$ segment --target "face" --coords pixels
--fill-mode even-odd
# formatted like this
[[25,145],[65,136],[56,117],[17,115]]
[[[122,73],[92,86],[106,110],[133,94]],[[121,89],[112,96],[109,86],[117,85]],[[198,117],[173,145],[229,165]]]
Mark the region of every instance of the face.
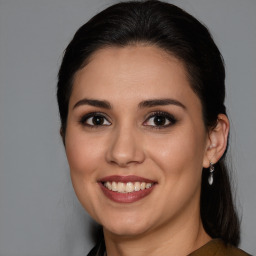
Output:
[[199,217],[199,205],[202,168],[206,157],[206,150],[208,138],[202,117],[202,107],[199,99],[190,86],[183,64],[176,58],[153,46],[128,46],[123,48],[108,48],[97,51],[92,57],[87,65],[76,74],[70,99],[65,142],[67,156],[70,168],[72,182],[78,198],[88,213],[108,231],[118,235],[135,235],[153,231],[164,226],[179,226],[192,216]]

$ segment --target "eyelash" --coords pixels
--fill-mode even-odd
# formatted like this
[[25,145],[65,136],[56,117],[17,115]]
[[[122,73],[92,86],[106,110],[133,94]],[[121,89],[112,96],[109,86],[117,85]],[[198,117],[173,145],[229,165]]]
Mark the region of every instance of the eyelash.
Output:
[[163,116],[165,119],[165,123],[167,119],[169,122],[170,123],[166,125],[162,125],[156,126],[158,125],[152,126],[154,125],[148,125],[153,129],[162,129],[167,128],[173,125],[177,122],[177,119],[172,115],[166,112],[158,111],[151,113],[144,123],[142,124],[144,124],[150,120],[152,118],[156,118],[158,116],[162,118]]
[[[99,112],[92,112],[90,113],[85,115],[81,117],[81,120],[80,118],[79,123],[83,126],[85,126],[91,128],[99,128],[103,126],[108,126],[112,124],[109,121],[107,117],[103,114]],[[97,117],[104,118],[104,123],[106,120],[109,124],[110,123],[109,125],[104,124],[102,125],[93,125],[86,123],[90,118],[94,118],[92,117]]]
[[[162,129],[167,128],[173,125],[177,122],[177,119],[172,115],[166,112],[158,111],[151,113],[143,123],[143,125],[148,126],[153,129]],[[85,115],[80,118],[79,123],[83,126],[85,126],[93,129],[94,128],[99,128],[103,126],[110,126],[111,124],[111,123],[108,119],[105,114],[98,112],[92,112],[90,113]],[[166,124],[166,119],[169,123],[166,125],[145,125],[150,119],[154,118],[158,117],[156,116],[163,118],[161,117],[165,118],[165,122]],[[110,124],[104,124],[94,125],[86,123],[90,118],[94,118],[92,117],[99,117],[104,119],[104,122],[108,121],[107,122]]]

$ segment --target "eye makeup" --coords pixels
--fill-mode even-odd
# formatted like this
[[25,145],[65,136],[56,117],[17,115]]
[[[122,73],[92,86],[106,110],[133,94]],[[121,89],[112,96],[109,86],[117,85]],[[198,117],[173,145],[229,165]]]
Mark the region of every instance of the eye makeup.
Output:
[[[154,111],[149,114],[145,119],[146,119],[142,124],[143,126],[154,129],[162,129],[167,128],[174,125],[177,121],[177,119],[171,114],[167,112],[163,111]],[[106,126],[110,126],[113,124],[108,120],[110,119],[105,113],[99,112],[91,112],[86,114],[79,118],[79,124],[80,124],[84,127],[94,128],[98,128]]]
[[171,114],[167,112],[161,111],[156,111],[152,113],[150,113],[145,122],[143,124],[144,126],[148,126],[154,129],[162,129],[167,128],[173,125],[177,122],[177,119]]
[[106,115],[100,112],[91,112],[89,113],[84,115],[79,119],[79,123],[83,126],[91,128],[98,128],[104,126],[110,126],[111,124],[111,123],[106,116]]

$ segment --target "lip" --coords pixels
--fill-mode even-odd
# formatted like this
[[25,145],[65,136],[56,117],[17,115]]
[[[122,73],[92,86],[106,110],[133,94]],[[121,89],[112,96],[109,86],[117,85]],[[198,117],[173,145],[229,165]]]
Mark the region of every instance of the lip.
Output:
[[[150,194],[153,190],[155,188],[156,182],[152,180],[137,176],[133,175],[125,176],[114,175],[112,176],[108,176],[103,178],[98,181],[98,183],[102,191],[106,197],[115,202],[120,203],[132,203],[140,200],[144,198]],[[150,183],[154,184],[150,188],[142,190],[132,192],[128,193],[120,193],[112,191],[106,188],[103,184],[103,183],[108,181],[123,182],[123,183],[132,182],[137,182],[135,181],[142,182]]]

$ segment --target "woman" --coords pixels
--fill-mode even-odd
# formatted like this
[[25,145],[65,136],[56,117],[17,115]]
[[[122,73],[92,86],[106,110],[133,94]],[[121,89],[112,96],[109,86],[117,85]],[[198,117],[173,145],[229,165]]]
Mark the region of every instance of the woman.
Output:
[[79,29],[67,48],[60,68],[57,93],[61,122],[61,133],[67,154],[73,186],[79,200],[86,210],[103,228],[103,236],[89,255],[217,255],[248,255],[237,248],[240,236],[239,223],[233,202],[228,174],[225,162],[229,130],[229,124],[224,103],[225,93],[225,73],[222,57],[207,29],[193,17],[176,6],[158,1],[137,2],[133,1],[114,5],[100,13]]

